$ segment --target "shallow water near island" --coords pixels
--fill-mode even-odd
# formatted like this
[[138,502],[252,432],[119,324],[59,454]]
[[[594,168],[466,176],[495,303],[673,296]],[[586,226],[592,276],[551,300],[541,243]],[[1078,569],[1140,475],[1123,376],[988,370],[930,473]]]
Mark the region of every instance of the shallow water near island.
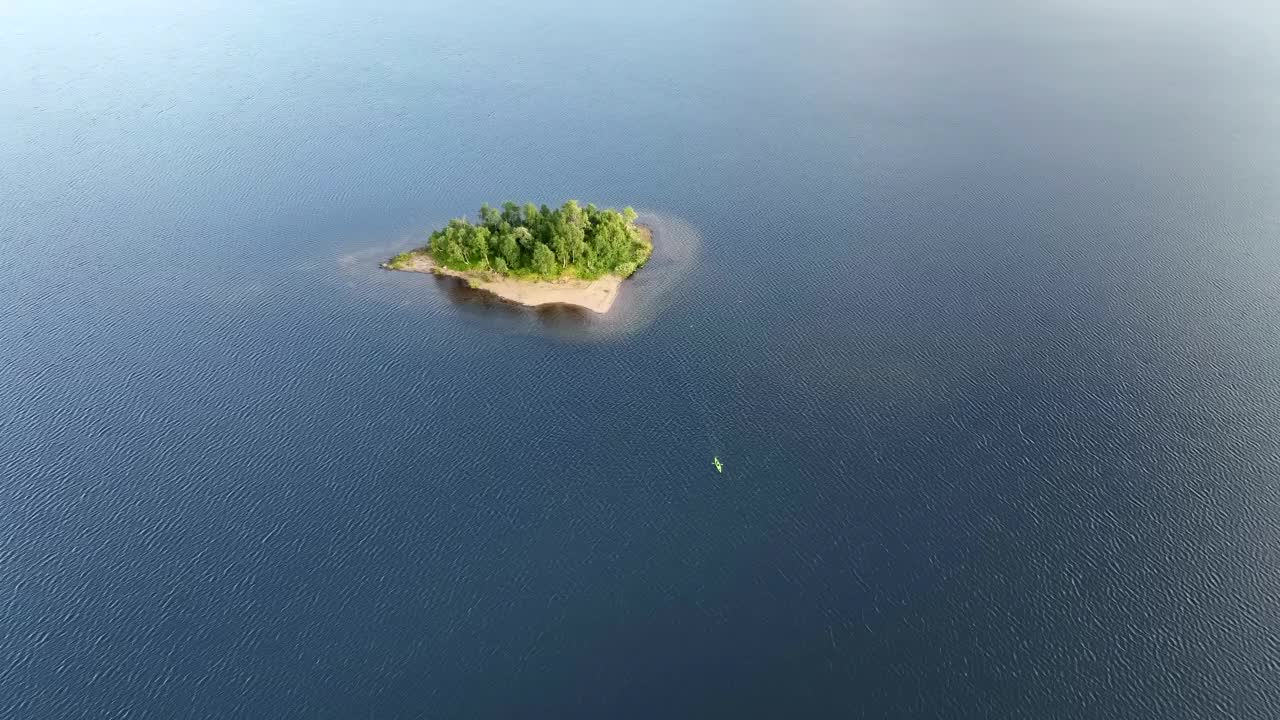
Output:
[[[667,718],[751,717],[1278,718],[1275,547],[1280,518],[1280,119],[1280,12],[1268,4],[907,2],[635,3],[87,3],[0,7],[0,440],[0,718]],[[609,316],[509,307],[422,275],[381,271],[376,264],[485,202],[570,199],[645,210],[658,232],[654,261],[632,278]]]

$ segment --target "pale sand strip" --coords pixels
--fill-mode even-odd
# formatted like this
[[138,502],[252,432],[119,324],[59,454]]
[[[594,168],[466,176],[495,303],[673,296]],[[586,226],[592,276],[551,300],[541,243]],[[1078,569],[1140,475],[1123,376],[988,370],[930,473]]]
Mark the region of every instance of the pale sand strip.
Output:
[[610,274],[594,281],[577,279],[556,281],[530,281],[513,279],[493,274],[486,280],[481,273],[459,271],[437,265],[425,253],[415,253],[410,263],[394,269],[405,271],[431,273],[456,277],[466,280],[471,287],[489,292],[502,298],[528,306],[535,306],[558,303],[580,306],[601,314],[606,313],[615,301],[622,278]]

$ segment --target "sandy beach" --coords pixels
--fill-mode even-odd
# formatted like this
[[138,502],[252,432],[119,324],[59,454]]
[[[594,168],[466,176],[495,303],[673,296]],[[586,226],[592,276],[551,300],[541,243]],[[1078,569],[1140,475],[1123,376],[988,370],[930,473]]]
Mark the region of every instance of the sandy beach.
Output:
[[390,269],[446,275],[465,279],[473,288],[486,291],[507,300],[529,306],[535,306],[558,303],[580,306],[601,314],[608,312],[616,299],[622,278],[610,275],[591,281],[578,279],[557,281],[530,281],[513,279],[491,274],[485,279],[485,273],[460,271],[436,265],[426,253],[415,253],[409,263]]

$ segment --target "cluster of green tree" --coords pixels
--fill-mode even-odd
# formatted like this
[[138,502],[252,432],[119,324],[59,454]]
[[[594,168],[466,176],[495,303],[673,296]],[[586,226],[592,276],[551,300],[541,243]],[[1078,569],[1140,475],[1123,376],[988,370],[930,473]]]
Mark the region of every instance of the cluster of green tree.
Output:
[[[452,220],[445,228],[431,233],[429,244],[417,252],[427,252],[436,263],[453,269],[469,271],[480,270],[515,276],[549,279],[570,276],[593,279],[606,274],[628,277],[648,259],[652,247],[642,230],[634,224],[636,213],[629,207],[620,212],[588,205],[584,209],[573,199],[556,209],[527,203],[522,207],[508,201],[500,210],[485,204],[480,208],[478,225],[464,218]],[[389,265],[393,268],[409,261],[414,253],[407,253],[392,259]]]

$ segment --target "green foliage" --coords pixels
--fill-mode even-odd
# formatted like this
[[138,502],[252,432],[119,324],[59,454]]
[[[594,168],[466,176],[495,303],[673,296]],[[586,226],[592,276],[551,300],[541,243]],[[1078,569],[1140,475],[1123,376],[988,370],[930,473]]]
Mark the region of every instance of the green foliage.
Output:
[[407,266],[412,262],[413,256],[413,252],[407,252],[396,255],[387,262],[387,267],[391,269],[401,269]]
[[487,227],[471,227],[466,234],[465,241],[466,252],[471,263],[482,267],[488,265],[488,246],[489,231]]
[[533,233],[527,226],[521,226],[515,228],[513,232],[514,236],[517,241],[520,248],[527,252],[531,253],[535,242]]
[[[519,266],[520,260],[520,246],[517,241],[515,232],[507,232],[502,234],[498,238],[497,253],[504,261],[504,266],[509,268]],[[498,272],[506,272],[504,269]]]
[[555,254],[543,243],[537,243],[532,254],[531,269],[536,273],[545,277],[553,276],[557,270]]
[[463,265],[468,263],[469,261],[464,248],[457,240],[449,240],[446,244],[446,251],[440,263],[447,264]]
[[[479,212],[479,224],[473,225],[466,219],[453,219],[443,229],[432,232],[424,249],[438,264],[458,270],[492,271],[501,275],[534,276],[553,278],[566,274],[591,280],[610,273],[627,278],[648,259],[652,247],[642,232],[634,223],[637,214],[629,207],[620,212],[612,209],[601,209],[592,204],[582,207],[573,199],[554,209],[529,203],[520,206],[513,202],[503,203],[501,211],[484,203]],[[407,252],[390,260],[389,266],[408,263],[411,255]]]
[[502,219],[501,213],[496,209],[491,207],[486,203],[481,206],[479,214],[482,224],[491,229],[496,230]]

